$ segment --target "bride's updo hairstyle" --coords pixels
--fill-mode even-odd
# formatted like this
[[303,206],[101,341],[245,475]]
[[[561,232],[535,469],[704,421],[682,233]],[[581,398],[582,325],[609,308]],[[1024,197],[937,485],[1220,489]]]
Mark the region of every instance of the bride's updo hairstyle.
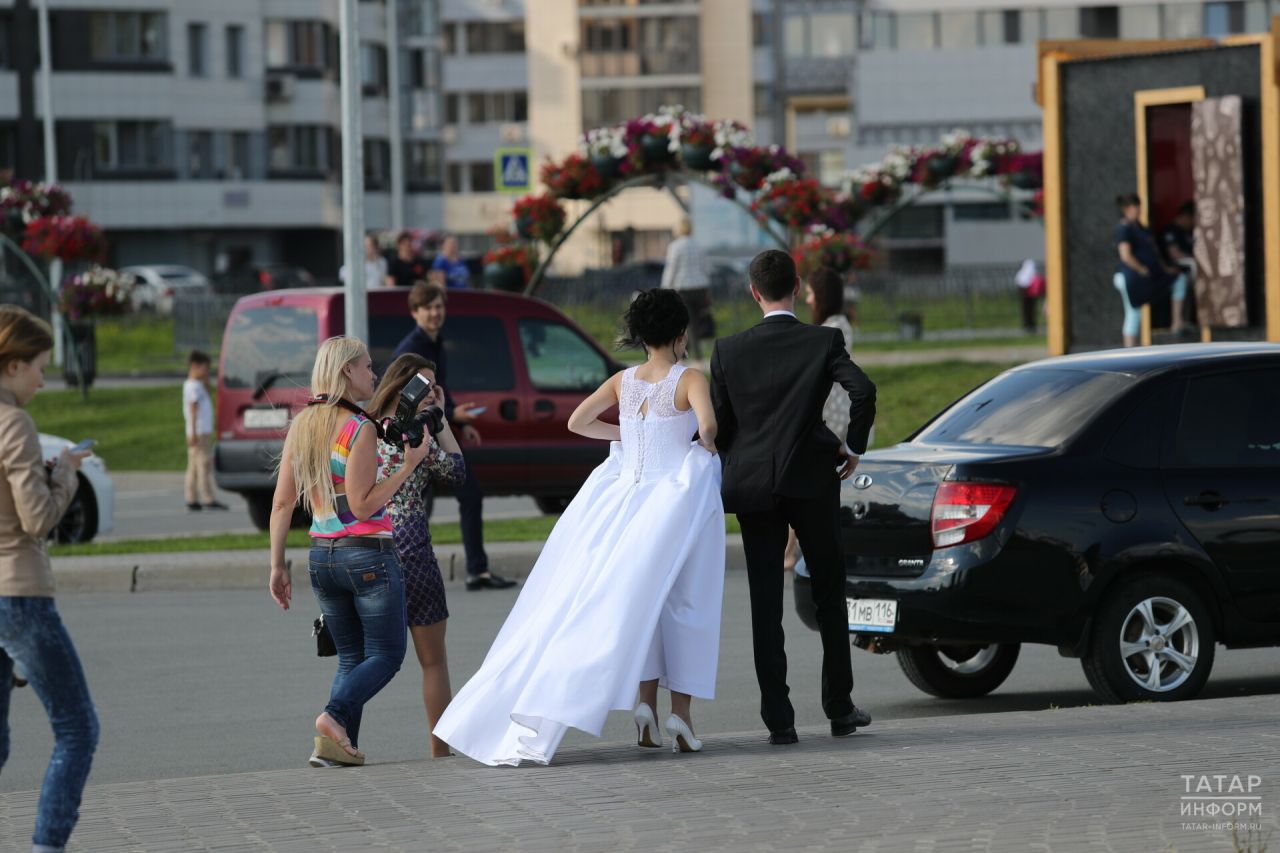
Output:
[[623,333],[619,342],[619,349],[649,347],[656,348],[672,343],[689,328],[690,316],[688,310],[677,292],[669,289],[656,288],[639,292],[629,306],[623,318]]

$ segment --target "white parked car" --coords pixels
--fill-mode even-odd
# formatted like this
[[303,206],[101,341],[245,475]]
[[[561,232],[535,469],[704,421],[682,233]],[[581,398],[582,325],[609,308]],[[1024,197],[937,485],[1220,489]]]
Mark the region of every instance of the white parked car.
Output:
[[121,272],[132,275],[138,280],[132,294],[132,305],[135,310],[145,310],[164,315],[172,314],[175,295],[179,293],[204,295],[213,292],[209,280],[199,272],[189,267],[176,265],[145,265],[122,268]]
[[[96,535],[111,531],[114,523],[114,485],[101,458],[94,453],[83,461],[78,477],[80,488],[63,518],[52,534],[54,541],[61,543],[82,543],[91,541]],[[56,459],[63,449],[73,446],[75,442],[41,433],[39,437],[43,456],[47,460]]]

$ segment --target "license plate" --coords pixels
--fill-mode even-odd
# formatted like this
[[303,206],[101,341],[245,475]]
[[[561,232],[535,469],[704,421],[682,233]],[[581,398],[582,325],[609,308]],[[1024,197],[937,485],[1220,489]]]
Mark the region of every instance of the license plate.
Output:
[[867,632],[892,633],[895,629],[898,603],[894,600],[847,598],[848,614],[848,627],[850,632]]
[[288,424],[288,410],[284,408],[259,408],[244,410],[243,421],[245,429],[282,429]]

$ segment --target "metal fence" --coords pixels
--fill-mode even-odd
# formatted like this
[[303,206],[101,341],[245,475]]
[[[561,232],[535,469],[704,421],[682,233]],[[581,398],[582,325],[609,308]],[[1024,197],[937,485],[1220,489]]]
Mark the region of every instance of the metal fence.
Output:
[[[846,302],[853,319],[856,336],[863,341],[883,341],[913,338],[940,340],[985,337],[1010,337],[1023,334],[1020,306],[1021,295],[1014,281],[1018,266],[959,267],[936,275],[904,275],[880,271],[859,273],[846,290]],[[620,319],[633,292],[660,285],[662,264],[649,262],[610,270],[588,271],[581,276],[548,278],[537,295],[558,306],[599,340],[608,341],[616,336]],[[724,336],[746,328],[758,320],[759,312],[750,295],[744,262],[714,263],[710,286],[718,335]],[[800,315],[807,318],[807,311],[801,306]]]
[[173,327],[173,342],[175,355],[180,355],[196,349],[215,354],[220,348],[224,329],[231,310],[240,296],[235,294],[176,294],[173,301],[172,317]]

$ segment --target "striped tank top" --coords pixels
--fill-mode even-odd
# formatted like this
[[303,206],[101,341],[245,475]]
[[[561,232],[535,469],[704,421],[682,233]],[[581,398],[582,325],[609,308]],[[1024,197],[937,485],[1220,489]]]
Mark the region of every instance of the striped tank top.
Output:
[[313,517],[309,535],[319,538],[337,538],[349,536],[392,536],[392,521],[385,506],[367,520],[358,520],[351,510],[345,492],[345,477],[348,458],[360,432],[370,421],[361,415],[352,415],[345,424],[332,445],[330,457],[330,469],[336,497],[334,506],[317,510]]

